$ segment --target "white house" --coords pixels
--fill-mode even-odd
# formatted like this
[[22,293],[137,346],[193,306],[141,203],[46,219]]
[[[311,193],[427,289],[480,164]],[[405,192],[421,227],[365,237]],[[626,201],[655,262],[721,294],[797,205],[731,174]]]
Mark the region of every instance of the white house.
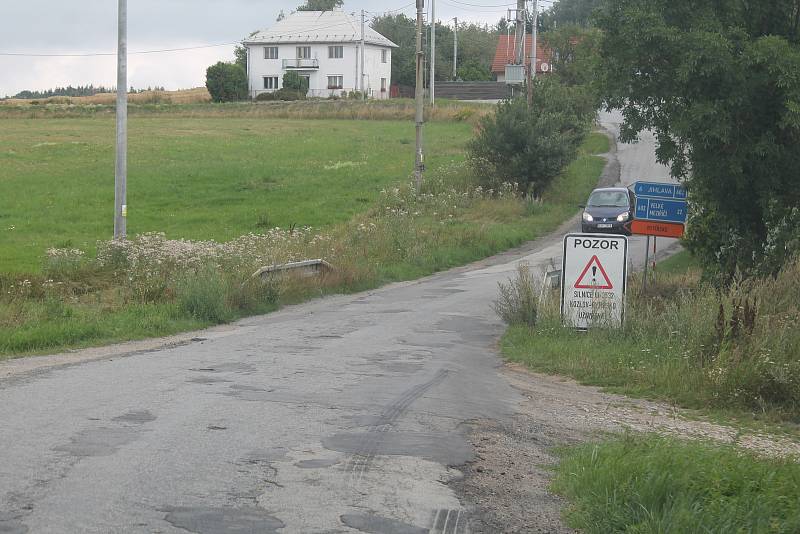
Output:
[[364,46],[362,51],[361,19],[340,10],[329,11],[309,11],[293,13],[267,30],[261,31],[243,41],[248,51],[248,74],[250,97],[255,98],[259,93],[275,91],[282,88],[283,76],[287,71],[295,71],[309,80],[309,97],[326,97],[352,91],[363,91],[373,98],[388,98],[391,81],[391,51],[398,46],[365,24]]

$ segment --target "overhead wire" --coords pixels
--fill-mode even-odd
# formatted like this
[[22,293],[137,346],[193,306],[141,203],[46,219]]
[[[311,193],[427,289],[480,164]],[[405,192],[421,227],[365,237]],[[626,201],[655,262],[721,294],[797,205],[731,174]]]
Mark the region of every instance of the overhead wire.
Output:
[[[117,56],[117,52],[99,52],[77,53],[28,53],[6,52],[0,52],[0,56],[5,57],[101,57]],[[183,47],[170,48],[136,51],[130,51],[128,55],[140,55],[164,53],[195,50],[227,46],[234,46],[242,43],[242,40],[230,42]],[[304,34],[311,32],[339,27],[351,26],[345,23],[338,23],[308,29],[302,32]],[[289,37],[298,33],[293,32],[269,36],[273,38]]]

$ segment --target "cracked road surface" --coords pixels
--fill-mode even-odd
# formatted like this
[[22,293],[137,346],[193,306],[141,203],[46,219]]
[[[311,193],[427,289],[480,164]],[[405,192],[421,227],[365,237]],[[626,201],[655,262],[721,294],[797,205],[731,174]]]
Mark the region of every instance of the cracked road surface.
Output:
[[[397,284],[366,293],[327,298],[236,323],[233,328],[215,329],[186,344],[144,352],[121,354],[65,365],[26,367],[26,359],[0,365],[0,451],[0,533],[127,532],[194,533],[291,532],[467,533],[469,518],[449,483],[462,476],[456,467],[473,458],[473,449],[465,437],[465,422],[478,419],[506,420],[513,417],[522,396],[500,372],[496,343],[504,328],[490,307],[499,283],[512,275],[519,260],[537,266],[560,262],[560,236],[556,235],[512,253],[414,282]],[[655,164],[651,136],[634,146],[622,146],[608,168],[626,184],[639,179],[667,181],[667,169]],[[632,263],[641,265],[644,246],[632,239]],[[620,117],[604,113],[602,123],[615,133]]]

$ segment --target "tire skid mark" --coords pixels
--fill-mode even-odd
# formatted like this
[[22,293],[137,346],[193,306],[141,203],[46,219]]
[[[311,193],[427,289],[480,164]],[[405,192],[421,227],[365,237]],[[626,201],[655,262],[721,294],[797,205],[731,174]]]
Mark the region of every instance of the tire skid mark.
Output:
[[410,388],[394,401],[387,405],[375,424],[369,426],[365,436],[358,445],[358,452],[354,453],[345,466],[346,471],[350,474],[349,481],[352,486],[358,484],[369,469],[375,457],[380,445],[385,438],[385,433],[390,430],[398,419],[403,416],[410,406],[426,392],[445,380],[449,371],[441,368],[429,381]]
[[450,509],[438,509],[434,515],[431,527],[429,531],[430,534],[464,534],[468,533],[466,513],[462,510]]

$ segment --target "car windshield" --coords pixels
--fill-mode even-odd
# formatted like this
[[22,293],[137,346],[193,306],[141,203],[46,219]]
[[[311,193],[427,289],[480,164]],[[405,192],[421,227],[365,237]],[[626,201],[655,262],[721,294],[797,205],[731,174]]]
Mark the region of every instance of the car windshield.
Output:
[[616,207],[625,208],[629,207],[629,201],[627,193],[619,191],[595,191],[590,197],[587,205],[593,207]]

